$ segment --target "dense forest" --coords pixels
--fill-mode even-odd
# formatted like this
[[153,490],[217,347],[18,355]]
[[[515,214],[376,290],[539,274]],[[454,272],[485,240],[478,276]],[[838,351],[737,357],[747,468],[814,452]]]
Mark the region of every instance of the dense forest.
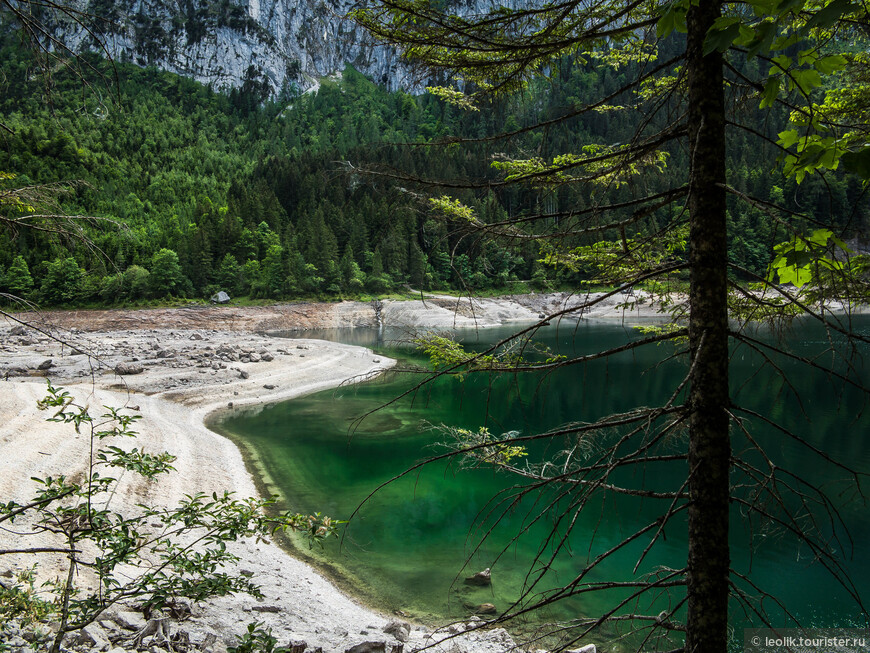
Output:
[[[32,55],[7,34],[0,53],[0,122],[9,129],[0,133],[0,183],[10,187],[60,183],[57,205],[39,210],[99,218],[82,223],[92,245],[35,230],[0,231],[0,291],[49,305],[113,304],[171,297],[206,298],[219,290],[253,298],[338,298],[387,293],[398,288],[483,290],[530,288],[563,287],[594,279],[594,270],[545,265],[535,241],[472,238],[455,216],[441,215],[424,198],[433,191],[415,183],[413,177],[448,181],[476,180],[480,192],[458,194],[484,224],[532,213],[551,215],[554,231],[561,215],[633,194],[631,179],[590,192],[573,186],[528,188],[498,185],[499,170],[489,164],[509,151],[541,157],[630,141],[643,121],[643,107],[611,108],[562,121],[551,129],[523,131],[521,127],[564,114],[587,96],[620,87],[631,71],[589,61],[565,61],[554,80],[531,87],[524,98],[494,104],[477,113],[458,109],[430,94],[387,93],[350,68],[303,95],[293,88],[272,99],[255,79],[226,94],[163,71],[91,59],[108,81],[83,88],[82,81],[61,71],[49,79],[36,74]],[[861,182],[845,175],[809,176],[801,184],[780,174],[775,150],[749,146],[738,131],[730,140],[729,184],[739,191],[786,207],[806,217],[841,226],[846,238],[867,223],[866,209],[860,208]],[[732,257],[744,268],[764,274],[774,245],[785,237],[762,207],[736,208],[729,214]],[[667,175],[688,165],[685,151],[664,152],[644,179],[644,194],[667,188]],[[758,130],[773,136],[788,122],[785,112],[758,112]],[[641,235],[682,209],[673,205],[631,226]],[[581,242],[620,237],[606,232]],[[488,138],[504,132],[518,132],[508,139]],[[390,170],[401,170],[405,178],[397,183]]]

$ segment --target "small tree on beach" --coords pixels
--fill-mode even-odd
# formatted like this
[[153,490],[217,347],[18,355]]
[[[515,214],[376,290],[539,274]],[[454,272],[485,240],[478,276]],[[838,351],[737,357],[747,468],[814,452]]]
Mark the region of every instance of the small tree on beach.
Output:
[[[53,413],[47,420],[70,425],[90,439],[90,453],[85,476],[80,482],[66,476],[37,478],[35,496],[23,503],[12,501],[0,504],[0,524],[28,521],[36,534],[51,534],[58,544],[0,550],[0,555],[60,553],[66,557],[66,576],[51,583],[52,602],[48,610],[56,613],[59,626],[49,645],[50,653],[58,653],[65,636],[90,624],[106,609],[119,602],[136,598],[151,609],[172,608],[179,599],[198,601],[243,591],[261,597],[257,584],[248,577],[230,570],[237,558],[225,545],[245,537],[265,537],[277,531],[300,531],[307,534],[311,542],[320,542],[335,533],[336,522],[327,517],[294,513],[265,514],[275,501],[256,498],[237,498],[231,492],[187,495],[176,507],[139,505],[127,515],[110,509],[109,503],[119,484],[115,474],[128,472],[153,481],[172,471],[173,456],[164,452],[154,454],[122,446],[118,439],[135,437],[134,425],[140,416],[111,408],[99,417],[91,415],[87,407],[76,403],[70,394],[49,384],[47,395],[38,406]],[[1,602],[3,620],[19,617],[16,607],[27,611],[34,602]],[[79,578],[83,572],[92,574],[96,580],[94,588],[85,590]],[[0,596],[23,594],[18,588],[0,587]]]
[[[579,151],[550,154],[542,144],[537,152],[514,157],[502,151],[491,156],[498,175],[488,180],[421,179],[404,170],[370,169],[369,173],[430,189],[430,207],[469,237],[538,244],[541,265],[591,269],[596,281],[616,288],[553,314],[483,353],[469,353],[454,344],[429,339],[424,342],[443,373],[545,371],[669,341],[687,362],[687,372],[665,403],[543,433],[497,437],[459,429],[452,455],[510,470],[525,480],[502,505],[508,511],[519,498],[551,490],[570,504],[544,501],[537,518],[551,517],[556,525],[540,549],[556,555],[570,546],[561,528],[603,494],[624,494],[662,506],[657,518],[591,560],[557,590],[538,591],[551,557],[540,555],[517,602],[493,623],[507,622],[569,597],[621,587],[627,594],[603,614],[550,626],[560,648],[570,648],[602,624],[630,624],[639,631],[638,649],[682,650],[691,653],[724,653],[729,645],[728,620],[732,600],[763,623],[769,623],[765,604],[782,605],[773,592],[757,587],[730,564],[729,525],[731,506],[739,505],[749,519],[779,526],[801,540],[863,609],[860,592],[841,564],[837,509],[821,488],[789,472],[755,442],[748,423],[763,420],[826,460],[825,453],[772,418],[734,405],[729,384],[730,347],[745,347],[773,366],[775,348],[742,329],[751,320],[787,321],[802,314],[858,344],[869,339],[851,328],[850,308],[869,299],[866,258],[854,256],[842,238],[857,233],[856,225],[828,226],[730,186],[726,169],[728,132],[739,132],[777,150],[786,172],[797,180],[844,166],[868,177],[866,136],[822,109],[823,85],[855,56],[868,23],[866,5],[835,0],[751,0],[745,3],[686,0],[666,2],[612,0],[497,7],[480,15],[415,0],[377,0],[353,15],[378,38],[399,48],[406,60],[457,84],[429,89],[448,103],[479,111],[492,96],[524,91],[535,77],[554,81],[574,64],[598,61],[620,72],[624,81],[615,91],[581,99],[545,121],[469,143],[504,144],[539,131],[545,144],[548,127],[586,115],[631,112],[637,116],[638,130],[627,143],[585,143]],[[621,347],[574,359],[532,359],[516,354],[537,328],[638,287],[669,308],[673,322]],[[592,581],[599,564],[643,540],[635,572],[651,548],[684,516],[688,537],[685,566],[618,583]],[[772,221],[781,241],[772,254],[769,277],[741,267],[729,249],[728,206],[738,204],[755,208]],[[460,197],[506,191],[520,183],[538,190],[542,201],[568,187],[585,189],[584,204],[545,212],[529,211],[487,223]],[[684,460],[685,476],[677,488],[647,487],[644,470]],[[807,358],[804,363],[866,393],[864,378],[848,361],[840,367],[837,351],[830,366]],[[512,454],[527,441],[566,442],[553,459],[534,466]],[[776,135],[751,122],[750,106],[790,113],[790,126]],[[654,192],[647,182],[667,174],[670,155],[685,158],[687,175]],[[638,612],[641,600],[664,593],[673,597],[660,615]],[[838,460],[860,494],[864,475]],[[659,59],[658,45],[667,45],[673,56]],[[832,302],[845,311],[839,315],[827,311]],[[685,445],[672,452],[674,439]],[[636,471],[629,482],[622,473]]]

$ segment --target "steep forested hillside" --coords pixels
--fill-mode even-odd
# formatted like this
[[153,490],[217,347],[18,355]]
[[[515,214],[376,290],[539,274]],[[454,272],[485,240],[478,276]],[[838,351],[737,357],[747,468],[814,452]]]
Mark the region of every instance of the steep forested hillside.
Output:
[[[485,223],[533,211],[552,213],[554,229],[560,214],[630,193],[630,182],[601,188],[592,197],[568,186],[558,190],[487,187],[499,174],[487,164],[509,152],[541,157],[600,144],[628,142],[642,123],[642,111],[605,111],[568,121],[553,129],[521,133],[508,140],[432,145],[450,137],[476,138],[512,130],[564,112],[596,88],[618,88],[623,72],[589,62],[565,66],[558,83],[532,88],[523,101],[505,102],[476,113],[460,111],[433,97],[386,92],[348,68],[342,79],[324,80],[317,92],[264,103],[262,91],[254,83],[227,96],[169,73],[116,63],[118,82],[83,90],[79,80],[56,75],[49,95],[28,54],[10,41],[3,48],[0,121],[12,131],[0,135],[0,171],[17,176],[2,182],[6,187],[79,181],[59,201],[64,212],[110,219],[86,227],[96,248],[35,231],[0,232],[0,290],[51,304],[108,303],[172,296],[207,297],[217,290],[264,298],[332,297],[385,292],[401,284],[424,288],[500,288],[519,278],[543,284],[583,281],[591,271],[550,269],[540,264],[536,245],[522,240],[498,243],[463,237],[462,225],[431,212],[422,187],[409,180],[360,174],[360,168],[397,169],[426,178],[480,180],[480,192],[461,195]],[[809,177],[799,186],[775,172],[775,152],[751,149],[736,138],[731,144],[730,184],[739,190],[842,225],[858,225],[868,218],[854,209],[861,185],[846,178]],[[731,237],[744,267],[763,272],[772,246],[781,239],[774,224],[759,207],[731,215]],[[658,162],[663,189],[668,171],[686,166],[686,152],[674,151]],[[759,129],[774,135],[786,121],[784,115],[759,121]],[[667,216],[654,214],[634,227],[640,232]],[[94,64],[112,78],[112,67],[95,59]],[[646,177],[645,190],[655,191],[656,177]]]

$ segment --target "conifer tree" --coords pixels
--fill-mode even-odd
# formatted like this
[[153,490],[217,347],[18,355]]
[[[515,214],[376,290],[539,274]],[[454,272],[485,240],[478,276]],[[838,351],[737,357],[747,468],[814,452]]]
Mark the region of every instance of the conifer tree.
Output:
[[[867,156],[863,137],[843,130],[815,109],[825,77],[846,66],[848,40],[869,24],[865,6],[837,0],[752,0],[748,2],[611,0],[499,7],[481,15],[414,0],[378,0],[353,16],[379,39],[397,47],[423,76],[432,71],[458,83],[428,89],[457,108],[491,113],[490,98],[526,89],[533,79],[549,75],[555,88],[562,71],[581,61],[599,60],[623,73],[624,84],[593,89],[556,116],[502,135],[502,141],[594,113],[614,119],[626,111],[642,116],[631,140],[610,144],[587,142],[577,151],[553,153],[544,149],[523,159],[500,153],[492,166],[502,175],[496,180],[418,179],[409,167],[370,169],[372,173],[458,193],[507,193],[512,185],[525,184],[541,191],[539,209],[488,225],[472,204],[450,196],[432,197],[430,209],[463,225],[465,232],[503,240],[540,242],[539,262],[568,269],[592,264],[598,280],[627,290],[644,285],[666,302],[677,288],[688,298],[673,310],[674,325],[628,345],[631,349],[669,340],[687,342],[688,374],[666,405],[603,418],[593,425],[568,425],[559,435],[606,440],[611,429],[621,424],[620,455],[593,457],[593,462],[533,467],[498,459],[537,488],[552,487],[573,497],[577,512],[597,493],[614,492],[664,501],[661,517],[589,563],[560,589],[531,598],[542,571],[533,569],[524,595],[497,622],[597,588],[590,575],[598,563],[639,539],[653,546],[668,525],[687,513],[688,544],[685,567],[626,582],[630,596],[605,614],[553,629],[565,635],[562,646],[570,649],[597,625],[629,621],[648,632],[639,644],[702,653],[726,653],[730,595],[742,602],[759,588],[743,588],[729,561],[729,506],[736,501],[755,518],[792,521],[794,516],[773,489],[785,472],[734,457],[731,440],[743,423],[729,393],[729,343],[758,348],[757,342],[729,324],[729,319],[786,319],[804,311],[831,330],[867,341],[843,320],[812,306],[818,297],[865,303],[869,292],[843,242],[828,229],[806,234],[792,214],[732,188],[726,170],[727,132],[742,131],[783,151],[785,170],[798,181],[837,167],[841,157],[855,171]],[[729,201],[756,206],[769,213],[789,240],[778,247],[769,279],[740,267],[730,256],[726,214]],[[687,429],[686,479],[678,490],[663,490],[625,481],[616,471],[634,469],[640,479],[645,468],[671,458],[662,445],[670,432]],[[583,361],[539,363],[470,353],[429,340],[424,344],[446,371],[544,369]],[[458,454],[482,461],[547,434],[497,438],[460,431]],[[742,103],[777,106],[790,110],[793,128],[774,136],[743,122]],[[860,596],[822,533],[797,532],[859,603]],[[640,597],[664,591],[677,595],[660,615],[624,614]],[[669,180],[666,190],[649,190],[666,172],[669,157],[688,157],[687,177]],[[562,210],[548,208],[548,196],[568,187],[583,189],[578,204]],[[785,511],[785,517],[769,515],[763,495]],[[561,550],[566,539],[554,531],[547,543]],[[800,508],[812,511],[800,489],[795,490]],[[676,55],[659,58],[657,46],[665,46]],[[581,312],[600,300],[590,299],[573,310]],[[792,292],[775,283],[791,281],[798,287]],[[758,494],[740,494],[743,481]],[[743,603],[765,619],[763,608]],[[861,384],[861,379],[848,375],[844,382]],[[569,311],[542,319],[541,326]],[[621,449],[635,439],[634,450]]]
[[24,298],[33,288],[33,282],[28,265],[22,256],[18,254],[13,261],[6,273],[5,284],[11,294]]

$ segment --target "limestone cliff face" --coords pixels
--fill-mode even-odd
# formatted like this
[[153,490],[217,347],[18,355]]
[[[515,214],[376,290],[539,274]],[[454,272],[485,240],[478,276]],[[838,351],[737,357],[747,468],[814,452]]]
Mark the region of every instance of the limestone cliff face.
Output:
[[[145,66],[153,65],[222,89],[248,87],[273,95],[292,83],[302,90],[315,86],[317,79],[342,70],[348,64],[391,89],[410,85],[410,74],[391,49],[370,44],[363,30],[344,18],[354,0],[81,0],[90,14],[96,17],[93,27],[114,59]],[[60,25],[56,28],[64,40],[76,49],[94,48],[94,39],[77,26]]]

